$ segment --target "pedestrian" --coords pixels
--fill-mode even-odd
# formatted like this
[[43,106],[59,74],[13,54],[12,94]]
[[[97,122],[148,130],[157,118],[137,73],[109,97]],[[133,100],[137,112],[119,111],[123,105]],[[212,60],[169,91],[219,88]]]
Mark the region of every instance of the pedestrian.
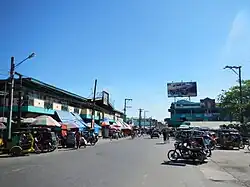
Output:
[[163,138],[163,142],[166,143],[167,138],[167,134],[166,129],[164,129],[162,130]]
[[78,129],[75,134],[76,143],[76,147],[77,149],[81,147],[80,146],[81,135]]

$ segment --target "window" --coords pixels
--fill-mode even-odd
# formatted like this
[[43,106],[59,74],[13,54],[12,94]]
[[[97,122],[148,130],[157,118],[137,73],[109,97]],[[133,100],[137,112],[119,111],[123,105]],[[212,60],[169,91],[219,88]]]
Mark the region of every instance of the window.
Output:
[[68,106],[64,105],[63,104],[61,110],[64,111],[68,111]]
[[53,109],[53,103],[49,101],[45,101],[44,106],[45,109]]
[[74,108],[74,113],[80,114],[79,113],[79,109],[78,108]]

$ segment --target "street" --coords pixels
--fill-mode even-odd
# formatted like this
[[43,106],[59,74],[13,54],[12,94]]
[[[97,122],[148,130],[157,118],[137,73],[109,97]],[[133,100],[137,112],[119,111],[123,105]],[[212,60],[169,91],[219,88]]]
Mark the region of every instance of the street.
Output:
[[[219,153],[222,151],[215,151],[212,160],[209,160],[208,163],[200,166],[190,165],[180,166],[182,165],[170,165],[165,163],[167,151],[173,147],[172,142],[165,144],[161,143],[162,139],[150,139],[146,137],[120,140],[118,141],[114,140],[111,142],[107,141],[94,147],[89,147],[85,149],[75,150],[67,150],[59,151],[49,154],[33,155],[35,156],[12,158],[0,158],[0,182],[1,186],[8,187],[22,186],[31,187],[43,187],[47,186],[60,187],[130,187],[140,186],[147,187],[157,186],[184,187],[232,187],[247,186],[249,182],[247,183],[249,177],[249,173],[242,178],[238,177],[239,171],[236,175],[225,170],[227,162],[224,161],[228,158],[229,153]],[[244,155],[245,166],[249,160],[250,156],[241,151],[232,153],[233,157],[232,160],[238,158],[243,158],[239,155]],[[243,172],[247,173],[246,168]],[[249,167],[249,163],[246,167]]]

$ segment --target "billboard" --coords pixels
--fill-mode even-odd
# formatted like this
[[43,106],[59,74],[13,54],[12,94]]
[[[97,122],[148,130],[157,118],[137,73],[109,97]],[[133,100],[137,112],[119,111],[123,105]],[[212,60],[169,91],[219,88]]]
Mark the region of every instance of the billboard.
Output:
[[193,97],[197,96],[197,83],[195,82],[178,82],[174,83],[167,83],[167,87],[168,97]]
[[109,94],[107,92],[103,91],[102,93],[102,97],[103,103],[104,105],[108,105],[109,103]]

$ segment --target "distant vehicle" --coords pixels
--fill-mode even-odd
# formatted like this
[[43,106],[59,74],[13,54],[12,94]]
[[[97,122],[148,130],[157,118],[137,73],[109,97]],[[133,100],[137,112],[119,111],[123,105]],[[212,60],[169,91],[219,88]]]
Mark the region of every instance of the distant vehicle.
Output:
[[156,138],[160,138],[160,135],[159,131],[153,131],[151,134],[151,139]]
[[68,132],[68,134],[66,140],[66,145],[68,148],[72,148],[75,147],[76,143],[75,138],[75,134],[72,132]]

